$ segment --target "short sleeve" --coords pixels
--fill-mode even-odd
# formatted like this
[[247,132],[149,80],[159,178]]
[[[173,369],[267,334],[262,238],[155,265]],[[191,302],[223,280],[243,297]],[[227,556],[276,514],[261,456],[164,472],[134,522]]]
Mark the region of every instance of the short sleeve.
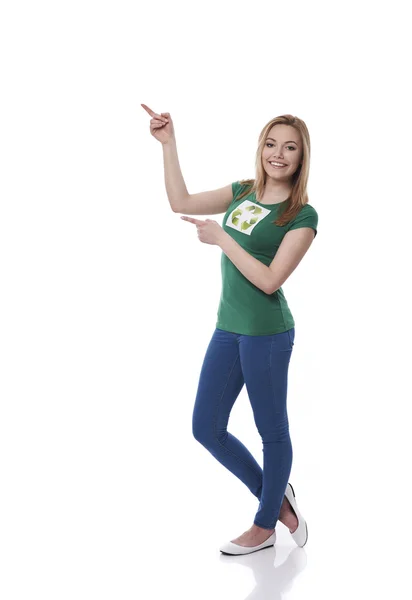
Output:
[[318,218],[317,212],[311,205],[307,204],[302,207],[302,208],[296,217],[289,223],[287,227],[287,231],[288,231],[304,227],[309,227],[314,229],[315,233],[315,238],[317,234]]

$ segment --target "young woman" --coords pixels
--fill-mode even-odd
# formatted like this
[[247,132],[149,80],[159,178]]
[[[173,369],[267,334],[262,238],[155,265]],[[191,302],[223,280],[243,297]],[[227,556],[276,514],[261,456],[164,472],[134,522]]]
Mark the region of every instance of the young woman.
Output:
[[[301,547],[306,544],[308,535],[306,522],[297,507],[293,488],[288,480],[292,464],[292,451],[287,412],[287,392],[288,370],[295,337],[295,323],[281,287],[304,257],[317,233],[318,214],[308,202],[307,188],[310,154],[310,138],[305,122],[291,115],[283,115],[270,120],[260,132],[256,156],[255,178],[238,181],[217,190],[189,195],[179,165],[173,123],[169,113],[158,114],[142,104],[151,117],[150,132],[163,146],[166,189],[173,212],[201,215],[225,213],[221,227],[215,220],[201,220],[185,216],[181,218],[196,226],[199,240],[205,243],[218,245],[221,249],[222,288],[215,329],[207,349],[201,371],[193,414],[193,435],[215,458],[243,482],[260,502],[251,528],[237,538],[221,546],[221,552],[227,554],[247,554],[273,545],[276,540],[275,524],[278,520],[288,527],[296,543]],[[263,444],[263,470],[245,446],[227,430],[230,412],[245,383],[256,425]]]

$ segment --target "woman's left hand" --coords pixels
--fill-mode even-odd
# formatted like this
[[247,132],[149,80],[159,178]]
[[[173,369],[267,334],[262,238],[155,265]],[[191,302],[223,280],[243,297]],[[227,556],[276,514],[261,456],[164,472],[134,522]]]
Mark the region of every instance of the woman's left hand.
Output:
[[209,219],[201,220],[190,217],[184,216],[180,218],[196,225],[199,240],[205,243],[216,245],[220,245],[222,238],[225,233],[222,227],[214,220]]

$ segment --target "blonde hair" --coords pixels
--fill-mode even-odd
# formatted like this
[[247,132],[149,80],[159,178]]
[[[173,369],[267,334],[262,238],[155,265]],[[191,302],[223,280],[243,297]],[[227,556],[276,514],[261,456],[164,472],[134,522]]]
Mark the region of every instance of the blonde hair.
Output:
[[290,115],[281,115],[269,121],[264,127],[259,135],[258,146],[256,153],[255,167],[256,179],[242,179],[239,183],[248,187],[238,196],[237,200],[255,191],[257,202],[263,195],[267,175],[262,165],[262,152],[269,132],[272,127],[277,124],[284,124],[293,127],[300,132],[303,148],[301,163],[292,176],[292,188],[291,193],[283,211],[273,223],[279,226],[283,226],[297,216],[303,206],[308,203],[307,184],[309,174],[310,156],[310,136],[305,122],[297,117]]

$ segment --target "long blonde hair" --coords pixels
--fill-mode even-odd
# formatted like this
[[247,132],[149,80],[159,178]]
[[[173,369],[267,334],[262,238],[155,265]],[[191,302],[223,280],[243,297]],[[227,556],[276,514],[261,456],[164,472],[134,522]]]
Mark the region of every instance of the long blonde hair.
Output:
[[309,174],[310,158],[310,136],[305,122],[297,117],[290,115],[281,115],[269,121],[264,127],[259,135],[258,146],[256,153],[255,166],[256,179],[240,179],[240,185],[246,185],[247,187],[239,196],[237,200],[255,191],[257,202],[263,195],[266,179],[266,173],[262,165],[262,152],[269,132],[272,127],[277,124],[283,124],[291,126],[300,132],[303,145],[303,151],[301,159],[301,163],[292,176],[292,188],[291,193],[283,211],[273,223],[279,226],[283,226],[297,216],[303,206],[308,203],[307,184]]

